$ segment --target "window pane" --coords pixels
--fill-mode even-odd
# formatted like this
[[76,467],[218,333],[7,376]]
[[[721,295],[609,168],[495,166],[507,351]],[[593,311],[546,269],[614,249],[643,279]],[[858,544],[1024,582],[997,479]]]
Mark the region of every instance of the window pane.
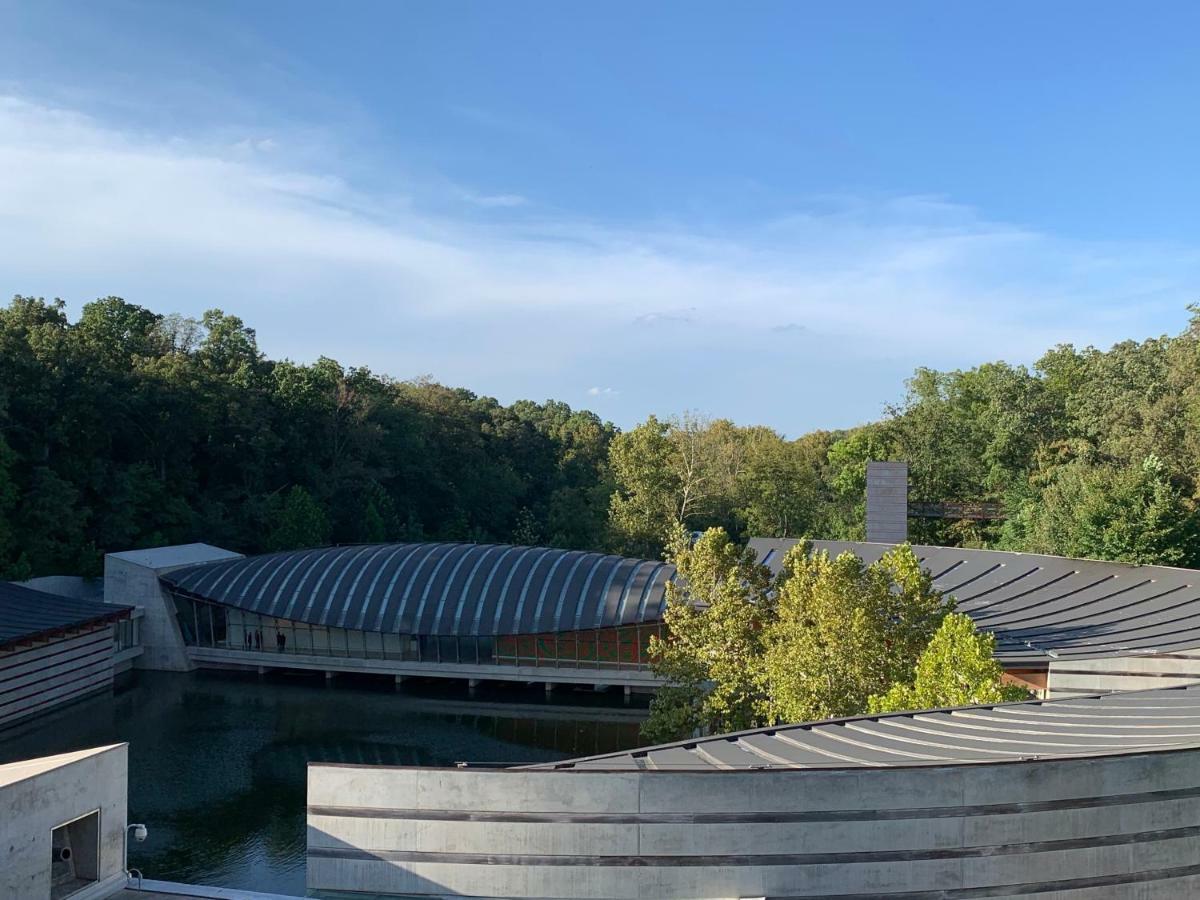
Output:
[[480,663],[496,663],[495,654],[495,640],[491,637],[480,637],[476,639],[477,645],[478,658]]
[[296,652],[311,655],[313,650],[313,644],[312,629],[305,623],[296,622],[293,627]]
[[173,595],[177,615],[177,619],[181,634],[185,643],[189,645],[195,645],[194,613],[191,600],[179,595]]
[[478,662],[477,655],[476,638],[458,638],[459,654],[459,658],[460,662],[474,664]]
[[214,642],[216,646],[223,647],[228,647],[228,632],[226,612],[226,608],[222,606],[217,605],[212,607]]

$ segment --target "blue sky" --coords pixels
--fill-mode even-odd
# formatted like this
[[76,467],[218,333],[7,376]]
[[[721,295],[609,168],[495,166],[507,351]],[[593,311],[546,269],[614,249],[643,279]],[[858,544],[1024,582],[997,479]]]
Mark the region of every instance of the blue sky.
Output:
[[1181,330],[1200,275],[1198,5],[1093,3],[715,4],[571,3],[0,2],[0,292],[61,296],[72,306],[111,292],[159,310],[196,314],[214,305],[244,316],[269,354],[310,361],[321,353],[401,378],[425,374],[505,400],[556,397],[624,424],[688,409],[796,433],[865,422],[900,395],[913,366],[959,367],[997,358],[1029,363],[1053,343],[1099,344]]

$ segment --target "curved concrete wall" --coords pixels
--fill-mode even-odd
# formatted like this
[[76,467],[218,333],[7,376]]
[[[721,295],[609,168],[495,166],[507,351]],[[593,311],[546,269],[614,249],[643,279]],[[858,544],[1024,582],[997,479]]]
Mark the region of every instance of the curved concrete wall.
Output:
[[947,900],[1027,896],[1050,891],[1057,900],[1099,900],[1112,897],[1171,898],[1200,895],[1200,749],[1186,749],[1086,759],[1046,759],[993,764],[877,768],[707,772],[424,769],[310,765],[308,785],[308,887],[403,895],[546,898],[898,898],[935,897]]

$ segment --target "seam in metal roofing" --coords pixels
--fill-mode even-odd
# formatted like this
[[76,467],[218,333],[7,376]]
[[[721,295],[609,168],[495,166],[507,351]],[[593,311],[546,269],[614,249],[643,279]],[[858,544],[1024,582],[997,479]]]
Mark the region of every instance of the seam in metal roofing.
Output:
[[665,601],[665,586],[675,570],[662,563],[583,551],[454,543],[435,543],[321,548],[218,561],[174,570],[160,577],[169,590],[270,616],[327,626],[421,635],[504,635],[546,633],[565,630],[600,628],[660,621]]
[[78,599],[45,592],[7,582],[0,582],[0,649],[16,643],[48,637],[56,633],[93,624],[100,624],[128,616],[133,611],[131,607]]
[[1095,756],[1200,747],[1200,683],[1181,687],[1053,700],[887,714],[781,726],[701,738],[621,752],[524,767],[529,769],[632,770],[800,769],[840,767],[881,767],[994,762],[1066,757]]
[[[427,543],[324,548],[210,562],[179,569],[161,576],[166,585],[193,596],[273,616],[329,626],[410,634],[481,635],[545,633],[659,621],[663,610],[665,585],[675,574],[671,565],[590,552],[501,545]],[[1141,566],[1031,554],[916,545],[914,549],[940,590],[956,598],[959,608],[996,637],[997,657],[1008,666],[1044,665],[1052,658],[1099,658],[1173,653],[1200,647],[1200,571],[1156,566]],[[815,540],[814,548],[836,554],[849,551],[872,563],[892,545]],[[793,539],[752,539],[749,545],[776,572]]]
[[[935,587],[957,600],[958,609],[996,637],[996,657],[1008,666],[1043,665],[1053,658],[1098,658],[1168,653],[1200,647],[1200,571],[1158,566],[1145,566],[1012,552],[916,545],[912,549],[932,576]],[[812,541],[813,548],[836,555],[849,550],[870,564],[894,545],[862,542]],[[750,544],[761,562],[778,572],[785,553],[799,542],[788,539],[751,539]]]

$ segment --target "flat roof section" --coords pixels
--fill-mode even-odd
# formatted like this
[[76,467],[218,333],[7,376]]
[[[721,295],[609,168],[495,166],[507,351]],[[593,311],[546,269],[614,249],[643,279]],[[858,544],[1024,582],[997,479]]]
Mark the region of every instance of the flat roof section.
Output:
[[69,630],[126,618],[134,611],[132,607],[71,598],[36,590],[9,582],[0,582],[0,649],[21,642],[48,638]]
[[204,543],[193,543],[180,545],[115,552],[105,555],[144,567],[158,570],[186,566],[217,560],[236,559],[242,558],[242,554]]
[[123,744],[113,744],[50,756],[14,762],[0,765],[0,787],[20,782],[89,757],[98,755],[125,745]]

